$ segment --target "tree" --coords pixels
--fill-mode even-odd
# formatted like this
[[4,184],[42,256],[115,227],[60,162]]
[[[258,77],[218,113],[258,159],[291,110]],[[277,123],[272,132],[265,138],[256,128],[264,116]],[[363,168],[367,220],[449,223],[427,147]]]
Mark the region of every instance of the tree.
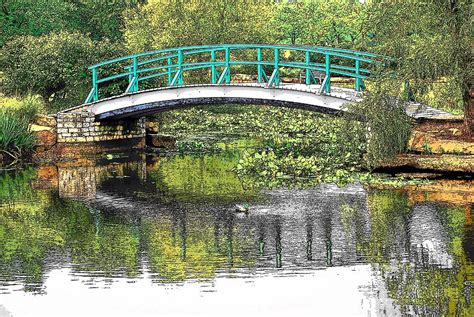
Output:
[[292,45],[301,44],[304,42],[307,37],[308,24],[310,17],[306,14],[308,10],[306,10],[308,7],[307,2],[299,2],[293,3],[281,2],[278,7],[276,17],[274,20],[274,24],[277,34],[279,42],[287,43]]
[[473,135],[474,131],[473,73],[474,64],[473,60],[474,43],[472,39],[473,25],[472,13],[473,5],[471,0],[435,0],[418,2],[413,1],[403,2],[393,0],[389,1],[373,1],[367,4],[369,14],[366,25],[367,31],[376,34],[370,44],[377,52],[394,58],[395,69],[399,82],[409,81],[414,93],[423,92],[432,87],[435,82],[448,79],[453,81],[455,88],[453,92],[459,91],[459,97],[464,105],[466,133]]
[[138,4],[146,2],[143,0],[131,0],[109,1],[85,0],[73,1],[76,5],[78,9],[78,16],[81,21],[79,31],[90,34],[91,38],[95,40],[109,39],[113,41],[121,41],[123,34],[122,29],[124,28],[123,19],[123,12],[128,9],[136,8]]
[[292,2],[284,1],[277,6],[277,12],[274,20],[273,27],[277,32],[277,37],[279,41],[290,44],[323,45],[337,47],[353,47],[360,39],[362,35],[362,22],[364,19],[366,7],[357,1],[324,0],[308,0]]
[[122,40],[123,19],[123,10],[135,8],[139,4],[144,2],[144,0],[130,0],[108,1],[86,0],[0,0],[0,24],[2,32],[0,35],[0,46],[2,46],[8,41],[22,35],[32,35],[37,36],[51,32],[68,31],[72,32],[75,31],[85,34],[90,34],[92,39],[99,40],[107,38],[113,41],[118,41]]
[[3,89],[6,93],[23,95],[30,92],[40,94],[53,111],[66,107],[71,107],[82,103],[90,88],[90,76],[87,67],[99,61],[122,55],[124,53],[121,47],[107,40],[98,42],[92,40],[87,36],[77,33],[61,32],[44,35],[38,37],[30,36],[21,36],[7,43],[2,49],[4,54],[0,57],[0,68],[4,71]]
[[266,0],[262,1],[198,1],[186,2],[175,0],[162,1],[158,0],[151,0],[135,9],[129,10],[125,13],[125,38],[126,46],[132,51],[142,51],[146,50],[189,45],[196,45],[226,43],[265,43],[272,42],[272,31],[269,26],[272,19],[274,5],[273,1]]
[[77,28],[77,21],[74,17],[77,13],[77,8],[72,3],[62,0],[0,0],[0,27],[2,31],[0,34],[0,46],[2,46],[9,40],[21,35],[33,35],[38,36],[52,31],[67,30],[71,30]]

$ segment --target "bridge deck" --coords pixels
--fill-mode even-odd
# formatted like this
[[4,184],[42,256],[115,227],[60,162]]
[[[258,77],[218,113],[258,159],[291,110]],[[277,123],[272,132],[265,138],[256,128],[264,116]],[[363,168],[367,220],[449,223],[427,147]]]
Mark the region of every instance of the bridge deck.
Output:
[[[410,102],[406,104],[406,111],[409,116],[417,119],[426,118],[441,118],[448,119],[456,117],[452,114],[448,112],[441,110],[416,102]],[[332,86],[331,91],[330,96],[336,97],[354,102],[360,102],[363,98],[363,93],[351,89]],[[282,83],[280,85],[288,89],[307,90],[316,93],[318,92],[321,86],[314,84],[308,86],[304,84]]]
[[[100,120],[111,117],[123,117],[131,115],[147,114],[161,110],[169,109],[175,107],[146,107],[146,109],[140,106],[160,102],[158,94],[177,104],[180,97],[184,104],[187,99],[197,99],[207,90],[211,89],[224,90],[220,95],[216,94],[216,98],[224,98],[228,96],[230,100],[237,100],[236,97],[246,99],[244,103],[251,103],[251,99],[257,100],[263,97],[268,99],[269,94],[283,103],[297,103],[302,104],[307,103],[308,107],[299,107],[315,111],[332,113],[344,111],[344,104],[351,102],[360,102],[363,98],[363,93],[351,89],[332,86],[331,93],[318,95],[321,86],[316,84],[311,85],[292,83],[280,83],[279,87],[268,87],[264,84],[258,83],[234,83],[214,85],[210,84],[198,85],[190,85],[178,87],[167,87],[145,90],[102,99],[96,102],[69,109],[65,112],[89,110],[95,113]],[[409,116],[417,119],[422,118],[453,118],[453,114],[418,103],[407,103],[406,111]],[[136,112],[121,112],[121,110],[132,105],[136,106]],[[311,98],[319,99],[318,104],[308,103]],[[247,97],[245,97],[245,87],[249,87]],[[258,94],[268,94],[262,97]],[[242,93],[237,89],[244,89]],[[274,97],[278,93],[282,96]],[[194,100],[193,105],[199,102]],[[192,88],[195,92],[189,92]],[[175,96],[169,96],[170,92]],[[205,104],[210,102],[202,102]]]

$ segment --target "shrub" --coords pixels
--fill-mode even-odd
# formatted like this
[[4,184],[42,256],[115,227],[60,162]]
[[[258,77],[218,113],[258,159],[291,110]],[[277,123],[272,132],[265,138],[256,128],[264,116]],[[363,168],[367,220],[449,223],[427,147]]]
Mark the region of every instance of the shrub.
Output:
[[20,36],[5,44],[0,59],[0,67],[4,73],[2,88],[7,94],[24,94],[29,92],[41,95],[51,111],[55,111],[81,104],[90,90],[90,75],[87,67],[99,61],[123,55],[122,51],[119,46],[108,41],[94,41],[81,33],[58,32],[37,37],[31,36]]
[[29,94],[23,98],[11,97],[0,97],[0,111],[7,111],[15,113],[15,115],[28,122],[36,115],[40,113],[44,113],[45,111],[44,103],[39,95],[33,95]]
[[42,100],[37,96],[29,95],[22,99],[14,98],[0,97],[0,152],[8,159],[14,162],[20,159],[21,156],[33,149],[35,142],[34,136],[30,132],[28,126],[32,118],[38,113],[44,111],[44,106]]
[[16,112],[9,110],[2,110],[0,113],[0,152],[11,158],[15,163],[26,152],[32,149],[35,143],[35,139],[28,129],[28,122],[19,116]]

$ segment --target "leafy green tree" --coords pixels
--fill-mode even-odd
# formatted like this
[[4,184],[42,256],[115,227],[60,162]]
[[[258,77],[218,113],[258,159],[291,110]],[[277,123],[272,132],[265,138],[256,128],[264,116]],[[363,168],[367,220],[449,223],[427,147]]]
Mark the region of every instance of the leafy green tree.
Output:
[[67,30],[71,30],[77,28],[77,23],[79,19],[75,19],[74,16],[77,15],[77,9],[72,2],[61,0],[0,0],[0,28],[3,32],[0,32],[0,46],[2,46],[9,40],[21,35],[33,35],[38,36],[52,31]]
[[0,60],[0,66],[4,73],[3,89],[6,93],[15,94],[25,94],[29,92],[40,94],[53,111],[60,108],[74,106],[82,103],[90,88],[90,76],[87,67],[98,61],[122,55],[123,51],[120,46],[107,40],[101,41],[93,41],[88,37],[78,33],[60,32],[39,36],[21,36],[7,43],[3,48],[3,54]]
[[325,45],[353,48],[363,35],[362,24],[367,13],[364,9],[365,7],[358,1],[352,1],[348,0],[344,1],[334,0],[328,1],[319,1],[319,9],[321,12],[319,17],[319,21],[314,21],[313,28],[316,27],[315,32]]
[[412,90],[415,95],[424,93],[436,83],[448,80],[454,82],[452,92],[459,95],[460,103],[464,104],[466,128],[469,133],[474,133],[474,104],[472,97],[474,77],[472,70],[474,66],[474,43],[472,39],[473,25],[473,5],[471,0],[452,0],[412,1],[404,2],[393,0],[389,1],[372,1],[366,4],[369,14],[366,25],[367,31],[375,34],[368,44],[377,52],[395,58],[394,69],[397,74],[394,85],[409,81]]
[[307,14],[308,3],[304,2],[298,2],[291,4],[284,2],[282,2],[278,7],[277,13],[274,22],[275,27],[278,33],[278,40],[281,42],[288,43],[292,45],[302,44],[307,35],[307,31],[309,17]]
[[277,37],[279,41],[293,45],[298,44],[324,45],[338,47],[354,47],[362,37],[363,33],[362,23],[366,14],[365,6],[357,1],[324,0],[307,0],[293,2],[283,1],[278,6],[276,16],[273,22],[273,26],[277,32]]
[[223,43],[242,43],[259,42],[263,43],[272,42],[272,32],[269,26],[274,12],[274,1],[196,1],[188,2],[151,0],[135,9],[128,10],[125,15],[125,41],[128,48],[133,51],[142,51],[146,50],[180,46]]
[[0,24],[2,32],[0,34],[0,46],[2,46],[8,41],[22,35],[32,35],[37,36],[51,32],[68,31],[72,32],[77,31],[89,35],[96,40],[107,38],[113,41],[119,41],[122,39],[123,19],[123,14],[124,10],[134,8],[144,0],[126,0],[108,1],[86,0],[0,0]]
[[115,41],[121,41],[123,33],[122,30],[124,26],[123,21],[123,12],[128,9],[136,8],[137,5],[146,1],[144,0],[128,0],[108,1],[86,0],[72,0],[76,5],[78,9],[78,15],[77,17],[81,19],[80,29],[77,30],[90,34],[91,38],[98,40],[106,38]]

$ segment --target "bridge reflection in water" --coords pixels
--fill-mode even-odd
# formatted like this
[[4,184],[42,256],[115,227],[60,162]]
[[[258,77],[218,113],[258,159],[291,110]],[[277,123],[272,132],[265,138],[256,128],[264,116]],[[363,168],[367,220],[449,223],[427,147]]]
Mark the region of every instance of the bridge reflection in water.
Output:
[[[378,309],[410,314],[442,314],[458,309],[470,310],[471,282],[473,278],[472,239],[472,229],[464,231],[465,207],[429,202],[410,202],[405,193],[379,190],[367,190],[356,184],[341,189],[327,184],[307,190],[276,190],[260,192],[243,188],[236,176],[228,172],[209,172],[196,168],[202,158],[189,158],[181,167],[182,175],[176,174],[177,156],[148,162],[143,158],[131,162],[118,160],[85,166],[56,166],[49,172],[40,171],[39,175],[49,175],[47,179],[35,181],[36,190],[28,197],[39,202],[34,207],[42,210],[34,221],[42,235],[28,235],[28,245],[36,245],[41,252],[27,259],[19,249],[1,257],[1,281],[13,285],[24,284],[26,289],[38,292],[44,291],[45,277],[56,267],[70,267],[73,278],[87,280],[90,286],[106,286],[125,277],[131,279],[147,276],[156,284],[182,283],[191,280],[207,283],[223,277],[308,274],[327,267],[355,267],[372,264],[373,281],[359,290],[376,301]],[[14,239],[19,246],[32,220],[12,218],[2,206],[1,224],[8,224],[6,239]],[[249,202],[251,207],[248,215],[235,212],[235,203]],[[15,200],[9,208],[22,210],[22,199]],[[53,231],[56,241],[52,243],[44,238]],[[180,182],[183,174],[189,178]],[[215,180],[208,181],[211,173]]]
[[[259,255],[273,254],[275,264],[282,262],[284,250],[293,252],[286,260],[296,264],[309,260],[318,265],[340,265],[346,263],[357,263],[366,257],[359,247],[373,235],[373,219],[376,215],[368,206],[379,204],[382,199],[389,201],[398,197],[384,197],[376,191],[371,194],[375,197],[372,203],[367,191],[361,185],[351,185],[342,189],[332,185],[323,185],[313,190],[274,190],[261,195],[251,190],[239,193],[224,203],[208,203],[204,192],[188,192],[185,198],[176,193],[184,188],[167,188],[166,184],[157,184],[156,180],[147,176],[147,170],[155,172],[160,169],[159,161],[153,163],[141,161],[90,166],[68,166],[58,167],[59,196],[66,198],[73,198],[85,201],[91,206],[107,214],[119,215],[138,223],[143,219],[162,217],[171,221],[173,234],[186,233],[186,227],[198,218],[209,219],[217,242],[222,235],[229,240],[235,227],[243,226],[248,232],[257,235]],[[406,197],[399,193],[398,205],[392,206],[398,214],[393,220],[395,228],[387,228],[386,239],[390,240],[390,248],[397,254],[407,252],[406,256],[413,261],[451,267],[453,259],[449,252],[449,238],[438,210],[439,205],[435,203],[417,203],[409,207]],[[245,217],[233,211],[234,204],[254,199],[249,215]],[[282,236],[291,238],[282,240]],[[179,238],[185,240],[185,235]]]

